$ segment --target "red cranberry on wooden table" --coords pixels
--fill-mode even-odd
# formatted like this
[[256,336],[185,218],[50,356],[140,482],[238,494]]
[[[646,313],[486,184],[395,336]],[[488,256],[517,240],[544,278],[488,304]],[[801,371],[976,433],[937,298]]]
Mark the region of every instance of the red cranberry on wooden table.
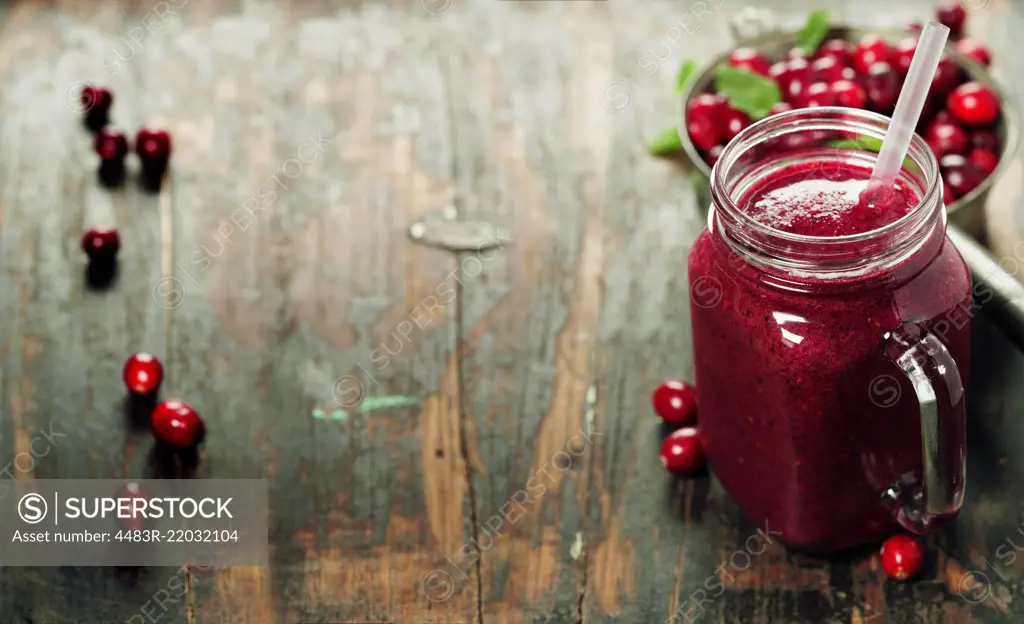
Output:
[[127,360],[123,369],[123,381],[130,392],[142,395],[151,393],[158,389],[163,379],[163,368],[159,359],[147,352],[140,352],[133,355]]
[[908,535],[900,534],[889,538],[884,543],[881,550],[881,560],[883,568],[888,576],[894,580],[901,581],[909,580],[917,575],[923,567],[924,561],[924,552],[917,539]]
[[661,383],[652,394],[652,404],[656,413],[668,424],[678,426],[691,424],[696,420],[697,406],[697,389],[684,381],[668,380]]
[[660,455],[661,460],[666,469],[673,474],[681,476],[695,474],[702,470],[705,464],[705,458],[699,435],[698,429],[691,427],[684,427],[673,432],[666,437],[662,445]]
[[181,448],[193,447],[201,442],[205,434],[205,425],[197,412],[188,404],[179,400],[174,399],[164,401],[158,404],[151,417],[152,430],[156,439],[167,446]]
[[120,248],[120,242],[117,230],[113,228],[103,227],[95,227],[86,231],[83,235],[81,241],[81,247],[91,261],[102,259],[114,259]]

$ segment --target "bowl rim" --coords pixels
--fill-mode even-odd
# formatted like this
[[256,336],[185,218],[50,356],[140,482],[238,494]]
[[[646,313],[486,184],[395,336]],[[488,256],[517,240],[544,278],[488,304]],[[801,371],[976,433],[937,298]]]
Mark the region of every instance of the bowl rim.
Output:
[[[1004,130],[1004,143],[996,168],[972,191],[946,206],[947,213],[952,214],[987,193],[991,188],[998,176],[1004,172],[1017,150],[1020,132],[1015,100],[988,69],[958,52],[955,48],[955,42],[948,41],[944,52],[962,69],[968,72],[969,77],[993,89],[1001,105],[1001,123]],[[775,43],[782,44],[795,42],[798,31],[788,29],[734,41],[728,50],[719,54],[703,65],[699,71],[676,96],[677,112],[675,116],[680,141],[687,158],[704,177],[710,179],[712,168],[704,160],[687,133],[686,106],[692,97],[702,92],[713,70],[727,61],[730,53],[738,47],[751,47],[755,49]],[[868,34],[880,35],[890,42],[902,35],[909,36],[912,31],[904,30],[873,30],[842,24],[832,24],[827,38],[842,38],[850,42],[852,36],[857,37]]]

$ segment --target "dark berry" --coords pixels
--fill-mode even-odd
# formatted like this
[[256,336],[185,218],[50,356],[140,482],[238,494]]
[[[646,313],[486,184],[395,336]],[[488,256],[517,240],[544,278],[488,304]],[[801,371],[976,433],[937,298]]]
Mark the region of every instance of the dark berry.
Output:
[[950,112],[962,123],[973,126],[987,125],[997,120],[1000,114],[999,102],[992,90],[987,86],[981,83],[972,81],[959,86],[948,96],[947,105]]
[[123,371],[123,380],[129,391],[135,394],[149,394],[157,390],[163,380],[163,368],[160,360],[151,354],[144,352],[140,352],[133,355],[126,361]]
[[889,538],[884,543],[881,549],[881,560],[883,568],[888,576],[895,580],[904,581],[914,577],[921,571],[924,563],[924,552],[917,539],[908,535],[901,534]]
[[998,157],[992,152],[988,150],[980,148],[973,148],[968,155],[968,160],[977,167],[987,176],[991,174],[996,169],[998,162]]
[[953,3],[946,6],[939,8],[937,12],[937,18],[940,23],[946,26],[950,29],[950,38],[955,39],[961,35],[966,18],[966,11],[960,3]]
[[939,162],[943,178],[949,185],[955,199],[959,199],[972,191],[983,182],[986,176],[982,170],[962,155],[956,154],[949,154],[942,157]]
[[122,132],[108,127],[101,130],[96,134],[93,147],[95,151],[103,161],[115,160],[121,160],[126,156],[129,150],[128,142],[126,136]]
[[899,96],[900,82],[899,77],[889,64],[884,62],[879,62],[871,66],[865,78],[865,88],[867,96],[868,107],[873,111],[885,114],[890,114],[894,108]]
[[999,151],[999,141],[997,137],[993,132],[986,130],[979,130],[972,133],[970,139],[972,147],[979,148],[991,151],[995,153]]
[[904,38],[894,47],[890,56],[889,62],[900,74],[905,76],[909,70],[912,59],[916,51],[917,43],[917,38]]
[[151,417],[152,430],[157,440],[162,443],[174,447],[191,447],[201,442],[205,431],[204,423],[196,411],[185,402],[177,400],[166,400],[157,405]]
[[765,56],[753,49],[749,48],[738,48],[729,55],[728,61],[731,66],[765,76],[768,76],[770,62]]
[[795,106],[799,106],[798,102],[800,97],[803,92],[812,81],[812,75],[810,65],[806,59],[797,57],[790,60],[787,64],[787,69],[783,82],[780,82],[780,88],[782,92],[783,99]]
[[687,128],[688,134],[691,140],[698,149],[702,151],[707,151],[719,143],[719,132],[711,118],[707,117],[687,117]]
[[675,475],[691,475],[698,472],[704,467],[705,457],[697,429],[692,427],[684,427],[673,432],[663,441],[660,454],[662,463],[668,471]]
[[141,160],[143,167],[153,170],[161,170],[165,168],[170,158],[172,145],[170,134],[166,131],[141,128],[136,136],[135,149]]
[[928,129],[924,138],[938,159],[948,154],[962,154],[967,150],[969,142],[967,134],[956,124],[945,122],[935,122]]
[[83,235],[81,241],[81,246],[83,250],[90,259],[104,259],[113,258],[118,253],[120,246],[119,236],[117,230],[113,228],[98,227],[87,230]]
[[816,53],[816,58],[833,57],[841,66],[849,66],[852,62],[854,48],[852,44],[845,40],[841,39],[831,39],[821,44]]
[[865,74],[869,72],[870,68],[878,63],[887,61],[891,53],[889,46],[884,39],[876,35],[869,34],[861,38],[856,47],[853,58],[853,66],[858,73]]
[[90,114],[106,116],[108,114],[113,102],[113,95],[108,89],[101,87],[91,85],[87,85],[83,87],[80,97],[80,102],[83,110],[86,114]]
[[959,82],[961,69],[948,57],[943,57],[938,64],[935,76],[933,78],[931,88],[931,93],[943,97],[955,88]]
[[800,108],[805,108],[825,106],[831,106],[835,104],[835,99],[828,83],[824,82],[815,82],[807,87],[799,97],[797,106]]
[[991,55],[989,51],[983,44],[976,40],[971,38],[962,38],[956,45],[957,51],[964,56],[969,58],[986,67],[990,65],[991,61]]
[[866,103],[867,99],[866,91],[862,86],[851,80],[840,80],[830,85],[830,89],[837,105],[850,108],[863,109]]
[[845,77],[844,71],[846,67],[833,57],[827,56],[814,60],[811,65],[812,79],[819,82],[832,83],[841,80]]
[[667,424],[679,426],[692,424],[695,420],[697,411],[697,393],[696,388],[682,381],[669,380],[662,383],[652,392],[652,403],[655,411]]
[[730,105],[727,107],[723,116],[722,127],[722,141],[727,143],[737,136],[740,132],[752,123],[752,119],[744,113]]

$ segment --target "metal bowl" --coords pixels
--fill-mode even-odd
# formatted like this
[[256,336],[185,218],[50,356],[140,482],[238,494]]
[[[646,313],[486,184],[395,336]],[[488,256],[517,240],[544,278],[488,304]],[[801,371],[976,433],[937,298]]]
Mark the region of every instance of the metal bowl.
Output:
[[[947,207],[949,221],[976,238],[984,238],[985,222],[984,205],[995,178],[1002,172],[1015,151],[1019,136],[1019,126],[1016,110],[1001,87],[983,67],[960,54],[949,44],[945,53],[972,79],[992,87],[1000,102],[1002,116],[996,131],[1002,145],[1002,152],[996,169],[975,189]],[[680,138],[687,158],[702,177],[695,182],[702,207],[711,205],[707,186],[712,169],[703,159],[687,134],[686,105],[694,95],[710,91],[714,81],[714,68],[727,63],[728,53],[724,53],[713,60],[694,77],[683,91],[678,116]],[[771,17],[762,13],[745,23],[734,21],[732,25],[736,47],[751,47],[774,59],[782,58],[785,52],[797,44],[798,31],[770,27]],[[908,35],[907,31],[870,31],[844,26],[830,28],[828,38],[840,38],[855,42],[869,32],[893,41]]]

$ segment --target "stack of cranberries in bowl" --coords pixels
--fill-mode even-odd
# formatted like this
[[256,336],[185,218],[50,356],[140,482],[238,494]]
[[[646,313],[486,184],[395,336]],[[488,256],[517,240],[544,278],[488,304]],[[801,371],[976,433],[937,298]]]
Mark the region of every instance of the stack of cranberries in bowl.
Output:
[[[751,48],[737,48],[728,57],[728,66],[770,81],[777,87],[778,100],[765,112],[768,116],[795,109],[822,106],[839,106],[869,110],[886,115],[892,114],[916,48],[918,26],[914,25],[902,40],[893,42],[872,34],[863,35],[856,41],[834,38],[822,42],[810,52],[802,47],[792,47],[782,58],[772,59]],[[946,204],[952,203],[974,190],[994,171],[998,163],[1001,144],[998,132],[1001,114],[999,97],[988,84],[971,80],[961,66],[946,55],[940,62],[917,130],[935,153],[940,165]],[[696,94],[687,101],[685,125],[690,140],[708,165],[714,165],[726,144],[755,120],[731,102],[725,93],[717,91]],[[937,19],[948,27],[958,55],[982,67],[988,67],[992,56],[982,43],[962,35],[966,14],[961,5],[939,9]]]

